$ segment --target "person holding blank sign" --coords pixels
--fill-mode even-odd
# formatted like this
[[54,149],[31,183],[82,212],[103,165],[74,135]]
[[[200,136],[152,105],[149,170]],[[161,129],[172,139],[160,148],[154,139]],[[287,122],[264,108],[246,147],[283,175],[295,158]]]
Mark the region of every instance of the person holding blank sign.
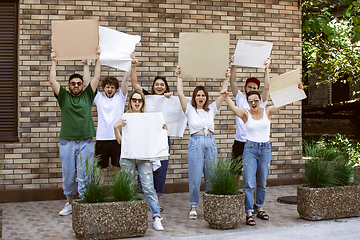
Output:
[[[196,207],[199,203],[200,188],[203,170],[204,170],[205,182],[206,182],[211,166],[217,162],[217,145],[213,136],[214,128],[214,118],[217,113],[219,113],[224,98],[221,94],[213,103],[209,104],[209,95],[207,89],[203,86],[197,86],[194,90],[192,95],[191,104],[187,102],[183,90],[182,77],[178,76],[177,85],[177,90],[182,109],[187,117],[190,135],[187,158],[188,166],[189,188],[189,203],[191,207],[189,215],[189,219],[197,219]],[[227,83],[230,73],[230,69],[228,69],[222,84],[222,90],[226,91],[227,87]],[[206,187],[207,191],[211,189],[210,183],[206,183]],[[178,67],[175,74],[180,75],[180,68]]]
[[256,197],[255,205],[257,209],[257,217],[264,220],[268,220],[270,218],[263,209],[266,191],[266,183],[269,173],[271,157],[270,132],[270,118],[279,111],[283,107],[275,108],[273,105],[265,109],[261,107],[262,100],[258,91],[252,91],[247,94],[247,99],[249,110],[245,110],[235,106],[234,102],[228,97],[229,93],[225,91],[220,92],[231,109],[244,123],[247,133],[247,139],[242,157],[243,161],[243,174],[245,198],[246,222],[249,225],[254,226],[256,223],[252,215],[254,210],[254,201],[255,179],[256,181]]
[[[84,87],[83,77],[78,74],[72,74],[69,78],[68,86],[70,91],[65,90],[56,79],[56,52],[52,50],[51,55],[52,63],[50,71],[49,82],[61,109],[61,123],[59,153],[62,167],[63,185],[63,191],[67,198],[67,202],[64,208],[58,214],[62,216],[68,215],[72,213],[72,202],[77,190],[82,199],[85,186],[85,182],[90,178],[86,170],[86,160],[91,164],[94,158],[94,146],[92,138],[95,136],[95,129],[92,116],[92,106],[96,93],[101,71],[99,59],[100,53],[99,46],[96,51],[97,57],[95,64],[94,76],[88,86]],[[76,184],[76,178],[77,176],[78,184]]]

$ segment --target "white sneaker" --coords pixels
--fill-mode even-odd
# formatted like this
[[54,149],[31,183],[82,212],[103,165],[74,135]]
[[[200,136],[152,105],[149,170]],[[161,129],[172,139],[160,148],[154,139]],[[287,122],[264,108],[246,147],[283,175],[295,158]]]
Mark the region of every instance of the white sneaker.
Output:
[[64,207],[59,213],[60,216],[66,216],[71,214],[72,212],[72,205],[68,203],[66,203]]
[[153,228],[158,231],[163,231],[164,229],[164,228],[161,223],[161,220],[164,218],[155,218],[154,222],[153,223]]

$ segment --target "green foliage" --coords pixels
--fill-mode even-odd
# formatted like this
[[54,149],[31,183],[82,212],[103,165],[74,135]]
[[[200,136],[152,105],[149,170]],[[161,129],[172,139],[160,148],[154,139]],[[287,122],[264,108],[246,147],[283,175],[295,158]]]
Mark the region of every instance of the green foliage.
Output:
[[106,186],[101,183],[102,172],[98,164],[99,160],[98,156],[97,155],[91,163],[88,158],[88,156],[85,160],[85,162],[81,160],[81,164],[85,164],[86,168],[86,174],[84,177],[85,180],[85,176],[91,176],[87,179],[85,183],[85,187],[83,195],[83,203],[97,203],[104,202],[108,201],[108,190]]
[[[342,0],[331,4],[325,0],[309,0],[302,3],[302,19],[303,27],[302,31],[303,61],[305,65],[303,69],[303,77],[312,76],[318,80],[318,83],[324,83],[338,80],[339,78],[343,78],[345,83],[347,81],[354,85],[360,80],[360,64],[358,60],[360,57],[360,1],[347,0]],[[340,5],[346,6],[341,17],[336,17],[333,13]]]
[[342,186],[351,184],[351,176],[353,176],[353,170],[355,162],[350,161],[347,155],[340,150],[332,146],[324,140],[324,136],[318,141],[314,141],[304,142],[303,147],[304,152],[309,159],[306,160],[305,165],[305,170],[304,175],[306,183],[309,187],[319,187]]
[[211,189],[209,193],[219,195],[235,195],[240,194],[239,190],[240,186],[240,182],[238,181],[237,177],[242,166],[242,161],[237,161],[237,159],[229,158],[225,158],[219,161],[216,165],[211,166],[210,172],[208,180],[211,185]]
[[136,188],[137,190],[136,181],[135,182],[133,176],[129,171],[121,170],[118,173],[113,175],[111,181],[112,185],[111,183],[110,192],[111,192],[113,201],[132,201],[136,199],[137,193]]

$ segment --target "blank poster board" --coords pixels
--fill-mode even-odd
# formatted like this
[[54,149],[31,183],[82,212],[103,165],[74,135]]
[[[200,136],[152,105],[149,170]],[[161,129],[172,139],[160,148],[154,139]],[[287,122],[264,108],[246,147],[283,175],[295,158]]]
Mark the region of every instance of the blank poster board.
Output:
[[234,62],[231,64],[233,65],[245,67],[264,68],[265,68],[264,62],[270,56],[273,44],[273,43],[269,42],[261,41],[239,40],[236,47],[234,54]]
[[180,33],[179,42],[179,66],[181,69],[180,77],[213,78],[224,78],[229,65],[229,34],[219,33]]
[[96,50],[99,45],[99,35],[98,24],[97,20],[88,19],[90,20],[74,20],[52,21],[52,48],[56,51],[56,60],[70,60],[97,59]]
[[275,107],[279,107],[301,100],[306,98],[306,95],[303,89],[299,89],[298,86],[301,80],[301,72],[299,68],[295,70],[291,71],[272,78],[271,77],[270,84],[270,88],[269,90],[271,98]]

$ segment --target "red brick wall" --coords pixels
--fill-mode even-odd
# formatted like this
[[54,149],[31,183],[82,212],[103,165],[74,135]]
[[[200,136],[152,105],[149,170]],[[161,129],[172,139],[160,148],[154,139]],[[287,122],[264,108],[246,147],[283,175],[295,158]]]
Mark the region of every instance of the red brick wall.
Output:
[[[180,32],[221,32],[230,34],[230,54],[234,51],[238,39],[270,41],[274,43],[270,73],[273,76],[301,67],[301,11],[296,0],[283,1],[275,0],[214,0],[210,1],[190,0],[105,0],[98,1],[57,0],[20,0],[19,85],[19,121],[20,143],[0,143],[0,160],[4,167],[4,178],[1,182],[1,189],[54,188],[61,187],[61,166],[58,154],[60,123],[60,110],[49,85],[48,78],[50,68],[51,30],[51,20],[82,19],[94,18],[99,20],[99,25],[113,28],[119,31],[142,36],[141,44],[136,48],[136,54],[139,61],[138,74],[141,85],[146,88],[150,85],[154,76],[159,75],[166,76],[173,92],[176,89],[174,71],[177,64],[178,50],[178,38]],[[301,104],[298,102],[287,107],[272,118],[271,136],[273,157],[270,178],[291,178],[298,177],[301,164]],[[215,135],[220,157],[229,156],[235,133],[235,118],[224,102],[221,113],[215,117]],[[178,183],[187,182],[187,165],[186,160],[188,137],[188,130],[183,138],[172,138],[171,157],[168,173],[167,183]],[[58,81],[64,86],[68,76],[74,72],[82,73],[81,62],[67,61],[59,61],[57,69]],[[217,96],[220,89],[220,81],[198,80],[196,82],[184,81],[185,93],[189,97],[195,85],[204,84],[211,93],[211,101]],[[264,73],[263,69],[238,68],[237,76],[239,81],[248,77],[258,77],[263,81]],[[115,75],[120,77],[124,74],[103,66],[101,76]],[[94,106],[94,119],[96,122],[96,111]],[[239,82],[239,87],[243,88],[243,83]]]

